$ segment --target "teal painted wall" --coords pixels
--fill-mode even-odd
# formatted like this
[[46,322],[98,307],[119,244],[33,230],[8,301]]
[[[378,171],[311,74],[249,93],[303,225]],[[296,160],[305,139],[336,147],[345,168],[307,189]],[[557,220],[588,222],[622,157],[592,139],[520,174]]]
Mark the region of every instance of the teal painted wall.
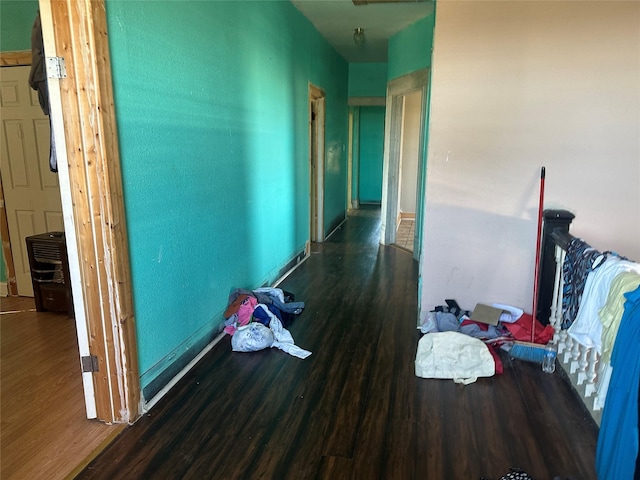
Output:
[[349,76],[348,93],[349,97],[359,96],[362,97],[385,97],[387,84],[387,63],[349,63]]
[[243,2],[229,1],[106,1],[131,263],[141,380],[144,389],[197,343],[217,333],[231,288],[251,288],[275,281],[281,268],[303,249],[309,236],[308,82],[326,91],[325,226],[345,216],[348,66],[290,2],[272,1]]
[[433,34],[435,18],[435,9],[431,14],[407,27],[390,38],[388,46],[388,80],[431,66],[431,53],[433,42]]
[[360,202],[365,202],[380,203],[382,196],[382,183],[385,107],[360,107],[360,114],[359,128],[360,138],[359,198]]
[[0,0],[0,51],[13,51],[30,50],[31,46],[30,38],[32,26],[38,10],[38,0],[24,0],[14,1]]
[[[389,61],[388,74],[389,80],[411,73],[424,68],[429,68],[429,85],[430,85],[433,39],[437,5],[434,0],[433,11],[429,15],[411,25],[390,38],[388,50]],[[429,118],[431,91],[428,86],[427,95],[424,134],[424,142],[421,147],[424,163],[419,169],[420,177],[418,184],[416,207],[416,222],[415,227],[418,234],[418,247],[422,247],[423,227],[424,216],[423,212],[426,193],[425,187],[428,165],[427,150],[429,134]]]

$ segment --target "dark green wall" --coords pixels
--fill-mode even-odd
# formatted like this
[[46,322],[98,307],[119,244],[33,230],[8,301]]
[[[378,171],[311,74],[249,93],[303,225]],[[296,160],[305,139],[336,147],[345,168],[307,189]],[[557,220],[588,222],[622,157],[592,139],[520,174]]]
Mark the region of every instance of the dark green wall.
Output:
[[366,203],[380,203],[382,196],[382,182],[384,134],[385,107],[361,107],[359,119],[360,121],[359,130],[360,136],[359,140],[360,148],[359,183],[359,201]]
[[30,39],[32,26],[38,10],[38,0],[24,0],[14,1],[0,0],[0,51],[13,51],[30,50],[31,46]]

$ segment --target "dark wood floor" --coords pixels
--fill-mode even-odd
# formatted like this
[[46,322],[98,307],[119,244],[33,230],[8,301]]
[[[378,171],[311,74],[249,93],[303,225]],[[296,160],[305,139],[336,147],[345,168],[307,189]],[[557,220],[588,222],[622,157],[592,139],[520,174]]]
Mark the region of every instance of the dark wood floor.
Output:
[[555,478],[595,479],[594,463],[597,427],[581,407],[562,374],[543,374],[537,365],[505,359],[505,373],[464,387],[447,380],[420,379],[414,376],[414,360],[419,335],[416,324],[418,266],[410,254],[398,248],[378,246],[379,210],[359,210],[323,245],[314,245],[311,256],[281,284],[307,306],[290,330],[298,345],[314,353],[304,361],[275,350],[252,353],[231,353],[228,337],[215,347],[153,410],[124,432],[77,478],[310,479],[413,479],[444,480],[498,478],[512,466],[520,467],[538,480]]

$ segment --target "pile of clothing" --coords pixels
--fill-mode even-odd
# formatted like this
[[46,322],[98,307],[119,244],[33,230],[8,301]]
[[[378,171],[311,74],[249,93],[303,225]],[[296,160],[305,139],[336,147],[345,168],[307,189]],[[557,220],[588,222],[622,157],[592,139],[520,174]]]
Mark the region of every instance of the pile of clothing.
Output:
[[231,342],[233,351],[247,352],[260,350],[270,347],[278,348],[298,358],[307,358],[311,352],[296,346],[290,332],[285,328],[304,310],[304,302],[295,302],[294,295],[279,288],[264,287],[252,291],[241,289],[234,289],[229,297],[227,307],[224,314],[225,320],[224,332],[232,336]]
[[637,349],[640,339],[640,264],[610,251],[600,252],[579,238],[573,238],[567,247],[563,270],[562,328],[574,340],[586,347],[600,353],[597,374],[594,408],[603,408],[596,453],[596,470],[600,479],[638,478],[640,470],[639,448],[640,438],[639,411],[640,359]]
[[553,338],[554,330],[551,325],[544,326],[536,320],[534,333],[534,319],[521,309],[508,305],[495,303],[490,306],[503,311],[497,326],[474,320],[471,313],[458,307],[440,306],[429,312],[417,328],[425,335],[419,341],[416,359],[416,375],[422,378],[443,378],[452,379],[457,383],[467,384],[475,382],[479,377],[487,377],[503,373],[503,364],[496,349],[501,348],[508,350],[514,341],[531,341],[533,332],[535,343],[546,344]]

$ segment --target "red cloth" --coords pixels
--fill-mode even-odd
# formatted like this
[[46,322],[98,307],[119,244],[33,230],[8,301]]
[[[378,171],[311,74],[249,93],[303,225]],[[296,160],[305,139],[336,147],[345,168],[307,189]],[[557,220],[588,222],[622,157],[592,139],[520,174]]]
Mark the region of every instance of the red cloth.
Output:
[[490,352],[494,360],[495,364],[495,373],[496,375],[503,374],[503,364],[499,355],[499,354],[493,346],[488,345],[489,352]]
[[237,314],[240,307],[247,298],[251,296],[246,294],[241,294],[230,304],[227,307],[224,313],[224,318],[229,319],[232,315]]
[[[516,340],[522,341],[531,342],[531,338],[533,318],[530,314],[524,313],[516,322],[502,324],[506,327]],[[542,344],[546,344],[553,338],[555,331],[552,325],[543,326],[540,322],[536,320],[535,329],[535,334],[534,343]]]

